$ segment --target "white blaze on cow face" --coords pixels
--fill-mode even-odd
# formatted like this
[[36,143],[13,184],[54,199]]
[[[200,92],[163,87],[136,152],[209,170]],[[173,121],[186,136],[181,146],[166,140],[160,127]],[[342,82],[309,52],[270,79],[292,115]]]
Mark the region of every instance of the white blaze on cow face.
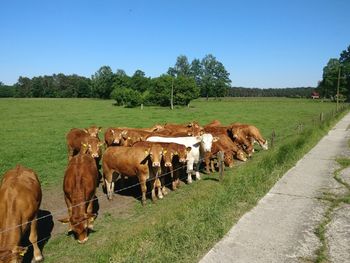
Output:
[[198,137],[202,138],[201,139],[201,145],[203,148],[204,152],[210,152],[211,150],[213,140],[213,136],[211,134],[205,133],[207,134],[204,134]]

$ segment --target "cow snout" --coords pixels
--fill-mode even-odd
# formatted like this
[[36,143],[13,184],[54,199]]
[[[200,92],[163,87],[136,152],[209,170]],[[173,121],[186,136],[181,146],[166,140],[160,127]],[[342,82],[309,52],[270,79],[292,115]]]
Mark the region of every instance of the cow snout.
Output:
[[152,166],[153,164],[153,167],[160,167],[160,163],[158,162],[153,162]]
[[170,162],[166,162],[165,165],[165,167],[172,167],[172,163]]
[[79,245],[80,244],[83,244],[87,242],[88,238],[89,237],[86,237],[82,240],[78,240]]
[[91,156],[94,158],[98,158],[99,156],[99,154],[97,153],[93,153]]

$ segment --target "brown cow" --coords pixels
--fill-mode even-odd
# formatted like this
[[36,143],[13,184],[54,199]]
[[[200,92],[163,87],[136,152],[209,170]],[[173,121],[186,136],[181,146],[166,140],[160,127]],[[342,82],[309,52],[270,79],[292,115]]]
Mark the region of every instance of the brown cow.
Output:
[[205,155],[206,172],[209,173],[210,173],[210,166],[213,173],[214,171],[215,173],[214,162],[214,158],[216,158],[217,153],[220,151],[224,152],[224,162],[225,166],[232,167],[233,167],[234,162],[232,156],[233,156],[233,152],[234,151],[230,150],[221,143],[219,139],[218,141],[212,143],[212,145],[211,152],[206,152]]
[[65,197],[65,201],[68,208],[68,217],[58,220],[64,223],[69,223],[69,232],[72,231],[80,244],[85,243],[88,239],[88,231],[93,229],[93,222],[96,216],[93,212],[93,202],[95,198],[98,176],[98,172],[95,160],[91,156],[88,152],[89,150],[87,146],[83,146],[80,153],[71,159],[65,172],[63,187]]
[[152,194],[152,200],[156,201],[155,189],[153,188],[155,176],[159,170],[163,152],[162,146],[155,144],[149,148],[133,146],[135,147],[126,147],[122,146],[118,147],[109,147],[105,152],[102,159],[103,175],[108,199],[111,200],[114,188],[113,175],[114,171],[119,176],[138,177],[141,186],[142,196],[142,204],[146,205],[146,191],[147,189],[146,182],[149,178],[151,180]]
[[108,128],[106,131],[104,136],[107,147],[112,146],[131,146],[136,142],[141,141],[145,141],[148,136],[152,135],[152,132],[148,131],[143,130],[145,129],[129,128]]
[[[251,155],[254,150],[252,146],[245,140],[239,140],[237,139],[237,135],[232,127],[233,126],[205,126],[204,128],[205,132],[211,133],[213,135],[217,136],[221,134],[227,135],[232,141],[239,144],[241,149],[245,151],[248,155],[248,156],[252,156]],[[235,149],[237,146],[238,145],[235,145]]]
[[96,159],[100,157],[100,148],[103,144],[99,139],[90,135],[86,132],[80,129],[74,128],[70,130],[66,136],[67,145],[68,151],[68,160],[69,160],[75,155],[79,153],[83,144],[89,145],[89,152],[93,158],[97,158]]
[[[164,129],[171,131],[171,133],[173,132],[180,133],[186,133],[188,137],[189,136],[199,136],[203,134],[203,127],[200,126],[198,122],[194,121],[187,124],[180,125],[178,124],[170,124],[172,123],[166,124],[164,125]],[[173,136],[173,134],[172,134],[169,135]]]
[[269,149],[268,148],[268,142],[262,136],[258,128],[252,125],[238,123],[234,123],[230,125],[230,126],[235,136],[237,141],[244,144],[249,148],[253,148],[253,144],[256,142],[265,150]]
[[90,135],[90,136],[94,137],[99,138],[98,133],[101,131],[102,127],[92,126],[88,128],[84,128],[83,131],[84,131]]
[[27,249],[22,247],[20,247],[21,239],[26,232],[30,229],[29,239],[33,246],[34,253],[34,261],[41,261],[43,258],[37,243],[37,216],[42,197],[41,187],[37,176],[33,170],[17,165],[15,168],[6,172],[2,179],[0,187],[0,262],[21,262],[23,256]]
[[204,126],[207,127],[215,127],[222,126],[221,122],[218,120],[213,120],[213,121],[206,125]]
[[187,154],[191,149],[191,147],[185,147],[184,145],[175,143],[163,143],[155,142],[141,141],[134,144],[133,146],[138,146],[149,147],[153,144],[160,144],[163,148],[163,158],[161,164],[161,174],[157,180],[155,185],[158,190],[158,196],[161,200],[163,198],[163,194],[165,195],[167,194],[164,181],[165,175],[170,174],[172,185],[172,190],[176,190],[177,186],[179,183],[179,177],[174,176],[173,169],[173,163],[177,168],[179,162],[183,167],[186,162]]

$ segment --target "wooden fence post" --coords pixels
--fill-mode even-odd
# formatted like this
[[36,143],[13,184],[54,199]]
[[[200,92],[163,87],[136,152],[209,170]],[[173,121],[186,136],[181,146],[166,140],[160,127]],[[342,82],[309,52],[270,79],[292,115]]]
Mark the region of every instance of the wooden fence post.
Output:
[[143,110],[143,104],[141,104],[141,110]]
[[270,147],[273,148],[274,144],[275,136],[276,136],[274,128],[271,135],[271,140]]
[[324,114],[322,111],[320,114],[320,122],[322,123],[324,119]]

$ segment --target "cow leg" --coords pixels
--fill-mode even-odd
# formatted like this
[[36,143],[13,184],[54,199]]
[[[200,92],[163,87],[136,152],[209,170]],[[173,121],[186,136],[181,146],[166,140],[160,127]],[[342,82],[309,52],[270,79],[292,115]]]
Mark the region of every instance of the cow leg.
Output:
[[37,235],[37,218],[35,215],[35,217],[31,223],[30,232],[30,234],[29,239],[33,246],[33,251],[34,249],[33,255],[36,262],[43,260],[43,257],[41,252],[38,246],[37,241],[38,236]]
[[146,193],[147,189],[146,180],[146,176],[140,176],[139,181],[140,181],[140,185],[142,194],[142,205],[145,206],[146,204]]
[[215,172],[214,161],[215,160],[211,160],[210,163],[211,168],[212,172]]
[[153,191],[154,193],[154,197],[155,195],[155,188],[157,188],[158,196],[159,199],[163,199],[162,186],[161,180],[158,177],[155,181],[152,192],[152,201],[153,199]]
[[[161,191],[164,196],[168,194],[168,193],[165,186],[165,175],[161,175],[160,179],[161,185]],[[172,172],[173,168],[171,167],[169,167],[170,172],[171,176],[171,180],[172,178]]]
[[196,169],[195,173],[196,177],[196,180],[200,180],[201,179],[200,175],[199,170],[200,163],[199,162],[194,165],[196,165]]
[[[68,215],[70,219],[72,215],[72,204],[69,199],[65,196],[65,201],[68,208]],[[68,233],[72,231],[72,228],[70,223],[67,224],[69,224]]]
[[205,158],[206,172],[208,174],[210,174],[210,169],[211,159],[210,161],[211,157],[211,153],[210,152],[206,152],[205,154]]
[[188,160],[187,163],[187,182],[188,184],[192,183],[192,179],[193,165],[193,161]]
[[107,195],[107,198],[110,200],[112,200],[113,196],[114,186],[113,176],[113,172],[110,172],[105,174],[105,180],[104,178],[105,183],[105,187]]
[[[94,213],[93,212],[93,201],[91,200],[88,205],[87,209],[87,213],[90,214]],[[93,230],[93,223],[95,218],[94,217],[90,217],[88,220],[88,229]]]

